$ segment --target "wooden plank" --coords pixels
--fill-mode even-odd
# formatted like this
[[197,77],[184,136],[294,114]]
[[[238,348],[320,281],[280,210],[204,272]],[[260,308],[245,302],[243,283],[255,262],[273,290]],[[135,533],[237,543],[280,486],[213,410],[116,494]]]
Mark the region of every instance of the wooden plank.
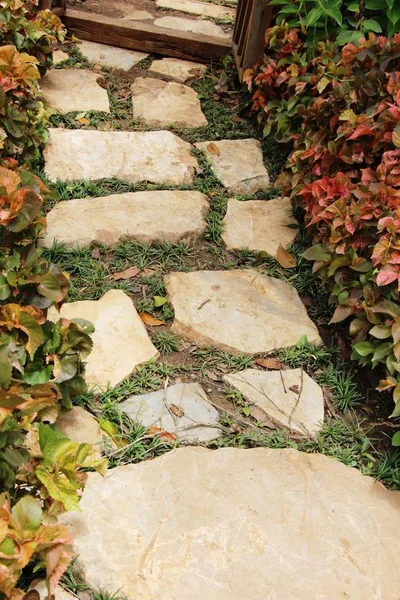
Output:
[[220,60],[226,56],[231,50],[231,42],[220,38],[173,30],[136,22],[123,22],[119,19],[76,11],[68,9],[63,19],[66,27],[74,33],[80,39],[99,42],[133,50],[191,60],[195,59],[205,62],[211,59]]

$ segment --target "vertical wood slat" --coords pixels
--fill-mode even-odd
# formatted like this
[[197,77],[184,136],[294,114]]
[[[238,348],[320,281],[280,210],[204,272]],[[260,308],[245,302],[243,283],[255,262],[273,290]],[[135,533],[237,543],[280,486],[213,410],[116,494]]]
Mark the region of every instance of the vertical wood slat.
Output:
[[264,48],[264,34],[271,21],[272,15],[272,8],[269,4],[268,0],[238,0],[237,14],[233,37],[233,51],[240,79],[244,70],[254,65],[263,56]]

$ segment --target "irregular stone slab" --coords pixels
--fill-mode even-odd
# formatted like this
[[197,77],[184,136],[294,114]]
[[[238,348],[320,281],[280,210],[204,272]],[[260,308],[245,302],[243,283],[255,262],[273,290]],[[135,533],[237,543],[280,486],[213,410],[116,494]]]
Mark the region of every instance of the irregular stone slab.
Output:
[[131,7],[124,5],[123,6],[124,20],[137,21],[153,20],[153,15],[147,11],[134,9]]
[[292,214],[290,198],[277,198],[269,201],[240,201],[233,199],[228,200],[227,212],[224,220],[222,238],[228,250],[238,250],[245,248],[257,252],[264,251],[275,257],[280,243],[284,248],[292,244],[297,234],[296,230],[287,226],[298,224]]
[[[45,580],[37,580],[33,581],[29,588],[29,592],[30,591],[34,590],[38,592],[40,600],[48,600],[48,594],[47,585]],[[64,589],[61,585],[57,585],[55,589],[54,596],[54,600],[76,600],[76,596]]]
[[48,316],[49,320],[56,322],[61,318],[74,319],[80,318],[90,321],[95,326],[95,331],[92,335],[93,343],[93,349],[86,361],[86,380],[89,385],[104,388],[108,385],[114,387],[133,372],[135,367],[158,355],[157,351],[151,342],[145,327],[129,297],[120,290],[109,290],[99,301],[80,301],[64,304],[59,314],[53,307],[49,311]]
[[253,369],[247,369],[240,372],[223,376],[224,381],[239,391],[249,402],[262,410],[267,417],[291,430],[301,434],[313,436],[319,432],[324,419],[324,400],[323,393],[319,385],[301,369],[277,371],[264,371]]
[[169,9],[186,13],[209,17],[221,19],[235,19],[236,11],[235,9],[215,4],[204,2],[198,2],[191,0],[156,0],[157,7]]
[[205,126],[209,123],[202,112],[200,103],[196,91],[189,87],[175,82],[168,82],[158,79],[138,77],[131,86],[133,109],[133,117],[150,126],[160,127],[172,125],[184,128],[196,128]]
[[148,57],[150,55],[144,53],[125,49],[90,41],[82,40],[79,45],[78,48],[84,57],[91,62],[112,68],[117,68],[125,70],[129,70],[140,61]]
[[210,21],[204,20],[199,20],[176,17],[169,17],[167,16],[156,19],[153,24],[156,26],[169,29],[183,31],[196,33],[200,35],[204,35],[222,38],[225,39],[230,39],[231,35],[227,33],[218,25]]
[[180,383],[151,393],[130,397],[119,405],[120,409],[124,412],[134,421],[138,421],[146,427],[156,426],[163,430],[174,434],[178,440],[207,442],[219,437],[223,432],[217,427],[219,420],[219,413],[208,401],[206,393],[198,383]]
[[57,65],[69,59],[69,54],[63,51],[58,49],[58,50],[53,51],[53,65]]
[[164,58],[162,59],[153,61],[150,68],[150,72],[168,77],[179,83],[183,83],[192,78],[198,78],[203,76],[207,69],[207,65],[199,63],[183,60],[172,58]]
[[310,342],[321,343],[317,328],[308,316],[306,310],[295,289],[285,282],[262,274],[252,269],[247,270],[178,272],[168,274],[165,278],[168,297],[175,311],[175,317],[171,331],[200,346],[213,346],[224,350],[252,355],[295,345],[304,334]]
[[400,574],[397,567],[400,548],[400,493],[384,489],[383,485],[334,459],[318,454],[305,454],[292,449],[228,449],[210,450],[200,447],[188,447],[174,450],[156,459],[114,468],[104,478],[91,472],[80,505],[82,512],[70,512],[61,516],[61,521],[72,528],[76,553],[84,569],[85,580],[92,589],[118,590],[130,600],[281,600],[356,600],[360,599],[399,600]]
[[[259,190],[269,187],[269,176],[264,164],[262,151],[260,141],[253,139],[246,139],[242,140],[224,140],[209,142],[196,143],[195,146],[205,152],[206,157],[211,164],[213,170],[222,183],[231,193],[242,194],[252,194]],[[219,154],[216,154],[215,146],[217,147]],[[211,143],[211,147],[213,151],[209,151]]]
[[41,79],[41,85],[45,99],[53,109],[63,113],[75,111],[100,111],[109,113],[110,109],[107,91],[100,86],[97,82],[99,75],[88,70],[82,69],[58,69],[48,71],[46,75]]
[[51,129],[49,142],[44,149],[45,172],[50,181],[87,179],[96,180],[103,178],[118,177],[132,183],[145,181],[176,186],[192,182],[198,163],[191,153],[191,145],[168,131],[149,131],[123,132],[84,130]]
[[117,194],[96,198],[77,199],[58,203],[47,215],[47,231],[41,245],[51,248],[55,239],[71,247],[87,246],[96,241],[109,245],[115,245],[121,238],[130,237],[141,242],[167,242],[176,243],[180,241],[192,243],[198,240],[205,231],[206,225],[204,217],[209,207],[206,195],[195,191],[177,191],[173,190]]
[[63,414],[58,417],[55,424],[62,432],[62,433],[73,441],[79,443],[87,443],[97,447],[100,453],[104,451],[106,447],[110,447],[114,444],[107,435],[101,431],[99,423],[97,419],[87,411],[80,407],[75,406],[73,409]]

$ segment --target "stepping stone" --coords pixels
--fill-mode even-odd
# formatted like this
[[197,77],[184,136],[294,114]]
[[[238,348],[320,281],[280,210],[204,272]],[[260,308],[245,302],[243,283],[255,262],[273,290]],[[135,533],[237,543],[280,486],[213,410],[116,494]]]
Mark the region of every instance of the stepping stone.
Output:
[[138,21],[153,20],[154,16],[147,11],[134,9],[128,6],[124,5],[120,7],[123,9],[124,16],[124,20],[134,21]]
[[268,187],[270,183],[268,173],[264,165],[262,151],[260,141],[253,139],[245,139],[243,140],[226,140],[196,143],[195,146],[204,152],[213,170],[223,185],[230,192],[236,194],[251,194]]
[[278,600],[337,600],[342,599],[399,600],[400,574],[397,567],[400,548],[400,494],[334,459],[318,454],[307,454],[291,449],[247,449],[225,448],[212,451],[201,447],[178,448],[155,459],[114,468],[104,477],[91,472],[80,504],[81,512],[66,512],[59,520],[71,528],[74,540],[74,548],[85,574],[85,582],[93,589],[116,590],[131,600]]
[[245,248],[257,252],[264,251],[272,256],[276,257],[279,245],[286,247],[292,244],[297,234],[296,230],[287,226],[298,225],[292,214],[290,198],[278,198],[270,201],[240,201],[233,199],[228,200],[227,212],[224,220],[222,238],[228,250],[238,250]]
[[60,415],[54,424],[62,431],[62,433],[73,441],[79,443],[86,443],[91,444],[97,448],[101,454],[108,448],[116,447],[115,445],[107,435],[100,428],[98,420],[87,411],[80,407],[75,406],[73,409]]
[[88,70],[80,69],[60,69],[56,70],[50,70],[41,80],[41,87],[43,91],[45,99],[52,108],[60,112],[65,113],[76,111],[100,111],[108,113],[110,112],[109,100],[107,91],[100,86],[97,82],[99,75]]
[[192,32],[201,35],[216,37],[228,40],[231,38],[231,35],[225,32],[219,25],[207,20],[199,20],[176,17],[169,17],[167,16],[156,19],[153,24],[158,27],[188,32]]
[[154,60],[150,68],[150,72],[160,75],[168,77],[179,83],[184,83],[189,79],[204,77],[203,76],[207,69],[207,65],[202,64],[189,61],[172,58],[163,58],[162,60]]
[[236,11],[235,9],[215,4],[204,2],[198,2],[191,0],[156,0],[157,7],[161,8],[165,8],[186,13],[209,17],[220,19],[235,19]]
[[48,319],[57,322],[60,318],[73,319],[84,319],[93,323],[96,331],[92,334],[93,344],[93,350],[86,360],[86,380],[89,386],[105,388],[109,385],[113,387],[132,374],[135,367],[157,356],[158,352],[151,342],[144,325],[129,297],[123,292],[119,290],[109,290],[99,301],[80,301],[64,304],[59,314],[54,307],[49,310]]
[[261,274],[254,269],[247,270],[180,272],[171,273],[165,277],[165,283],[170,301],[175,311],[175,319],[171,328],[172,332],[201,347],[214,346],[222,350],[252,355],[295,345],[303,335],[312,343],[321,343],[317,328],[308,316],[306,310],[295,289],[286,282]]
[[168,131],[126,132],[83,130],[50,129],[50,139],[44,150],[45,172],[50,181],[65,180],[95,180],[116,177],[132,183],[149,182],[174,186],[191,183],[198,167],[197,161],[191,153],[192,146]]
[[207,196],[195,191],[172,191],[156,191],[119,194],[96,198],[88,198],[59,202],[47,215],[47,233],[41,244],[50,249],[56,239],[70,247],[86,247],[95,241],[109,245],[117,244],[121,238],[128,237],[145,243],[164,242],[176,243],[180,241],[191,243],[198,241],[206,229],[205,215],[209,208]]
[[[246,400],[262,411],[267,417],[260,422],[268,424],[271,420],[297,433],[314,436],[321,430],[324,417],[324,400],[323,393],[319,385],[301,369],[288,370],[276,371],[264,371],[253,369],[249,369],[223,377],[224,381],[240,392]],[[256,419],[260,420],[258,410]]]
[[84,57],[91,62],[111,68],[119,68],[127,71],[139,62],[150,55],[144,53],[111,46],[91,41],[82,40],[79,45],[78,48]]
[[[40,600],[47,600],[49,596],[47,586],[46,580],[37,580],[32,582],[31,586],[29,587],[29,591],[34,590],[38,592]],[[54,596],[54,600],[76,600],[76,596],[71,593],[59,585],[57,585],[55,589]]]
[[140,120],[149,126],[160,127],[172,125],[183,128],[195,128],[207,126],[208,122],[202,111],[196,91],[189,87],[175,82],[168,82],[158,79],[138,77],[131,87],[132,92],[133,114],[134,119]]
[[157,427],[164,431],[174,434],[178,440],[208,442],[222,435],[222,431],[217,426],[219,422],[219,413],[208,401],[206,393],[198,383],[180,383],[170,387],[146,394],[133,396],[120,404],[119,408],[133,420],[139,422],[146,427]]
[[57,65],[69,59],[69,54],[61,50],[56,50],[54,51],[53,52],[53,65]]

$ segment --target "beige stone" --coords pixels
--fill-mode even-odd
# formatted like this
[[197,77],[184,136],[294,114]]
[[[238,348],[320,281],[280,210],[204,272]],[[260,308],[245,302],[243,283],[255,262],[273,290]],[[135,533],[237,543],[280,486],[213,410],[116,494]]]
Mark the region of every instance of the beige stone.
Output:
[[91,444],[98,449],[100,453],[113,446],[113,444],[110,439],[100,428],[99,422],[92,414],[80,407],[75,406],[72,410],[64,413],[58,417],[55,424],[62,432],[66,436],[73,441],[79,443],[86,443]]
[[49,310],[48,318],[56,322],[60,318],[75,319],[80,318],[90,321],[95,326],[95,331],[92,335],[93,343],[93,350],[86,360],[86,380],[89,385],[104,388],[108,385],[114,387],[133,372],[134,368],[158,355],[157,351],[151,342],[145,327],[129,297],[120,290],[109,290],[99,301],[80,301],[64,304],[59,314],[53,307]]
[[198,2],[191,0],[156,0],[157,7],[164,8],[191,14],[219,19],[234,19],[236,14],[236,9],[231,8],[220,5],[204,2]]
[[168,77],[179,83],[183,83],[192,78],[198,78],[203,76],[207,69],[207,65],[199,63],[183,60],[172,58],[164,58],[162,59],[153,61],[150,70],[153,73]]
[[295,289],[285,282],[262,274],[255,270],[176,272],[166,275],[165,282],[169,299],[175,311],[175,317],[171,331],[200,346],[212,346],[232,352],[239,352],[251,355],[295,345],[304,334],[310,342],[320,343],[320,339],[317,328],[308,316],[306,310]]
[[140,61],[148,57],[148,54],[144,53],[116,47],[90,41],[82,40],[79,45],[78,48],[84,57],[88,60],[93,63],[112,68],[117,68],[125,70],[129,70]]
[[[37,591],[41,600],[48,600],[48,592],[47,585],[45,580],[37,580],[33,581],[29,588],[29,592],[33,590]],[[57,585],[54,592],[54,600],[76,600],[76,596],[69,592],[60,585]]]
[[133,114],[134,119],[137,119],[149,126],[160,127],[172,125],[182,128],[195,128],[207,126],[207,120],[202,112],[200,103],[196,91],[189,87],[175,82],[168,82],[158,79],[138,77],[131,87],[132,92]]
[[195,33],[199,35],[217,37],[228,40],[231,38],[231,34],[227,33],[218,25],[210,21],[167,16],[159,18],[154,21],[154,25],[161,28],[165,28],[182,31]]
[[81,502],[81,513],[70,512],[60,517],[72,529],[76,552],[83,567],[86,581],[93,589],[116,590],[133,600],[398,600],[400,585],[398,558],[400,551],[400,493],[386,490],[382,484],[335,460],[319,454],[306,454],[290,449],[228,449],[210,450],[199,447],[188,447],[174,450],[156,459],[114,468],[104,478],[91,472]]
[[58,49],[58,50],[53,51],[53,65],[57,65],[69,59],[69,54],[63,51]]
[[228,250],[239,250],[243,248],[247,248],[252,251],[259,252],[264,251],[275,257],[280,243],[284,248],[293,243],[297,233],[296,229],[291,228],[287,225],[297,225],[297,221],[293,218],[290,198],[279,198],[267,201],[240,201],[233,199],[228,200],[227,212],[224,220],[222,238]]
[[59,69],[48,71],[46,75],[41,79],[40,83],[46,100],[52,108],[60,112],[65,113],[76,111],[100,111],[109,113],[110,109],[107,91],[100,86],[97,82],[99,75],[88,70],[80,69]]
[[245,139],[243,140],[224,140],[209,142],[202,142],[194,145],[201,150],[203,150],[215,173],[222,183],[231,193],[240,194],[252,194],[259,190],[269,187],[269,177],[263,161],[263,156],[260,142],[255,139]]
[[313,436],[319,432],[324,419],[324,398],[320,386],[300,368],[280,371],[265,371],[250,369],[224,376],[224,381],[236,389],[253,405],[262,410],[266,417],[265,422],[273,421],[297,433]]
[[124,20],[135,21],[140,21],[153,20],[153,15],[147,11],[143,10],[138,10],[126,5],[123,5]]
[[94,180],[105,178],[118,177],[132,183],[145,181],[176,186],[191,183],[198,163],[191,153],[191,145],[168,131],[105,132],[90,130],[51,129],[49,142],[44,150],[45,166],[45,173],[51,181],[87,179]]
[[96,241],[109,245],[117,244],[122,237],[130,237],[141,242],[167,242],[176,243],[180,241],[191,243],[197,241],[203,233],[206,227],[204,216],[209,207],[207,196],[195,191],[174,191],[170,190],[119,194],[96,198],[77,199],[58,203],[47,215],[47,233],[41,244],[50,248],[55,239],[71,247],[87,246]]

